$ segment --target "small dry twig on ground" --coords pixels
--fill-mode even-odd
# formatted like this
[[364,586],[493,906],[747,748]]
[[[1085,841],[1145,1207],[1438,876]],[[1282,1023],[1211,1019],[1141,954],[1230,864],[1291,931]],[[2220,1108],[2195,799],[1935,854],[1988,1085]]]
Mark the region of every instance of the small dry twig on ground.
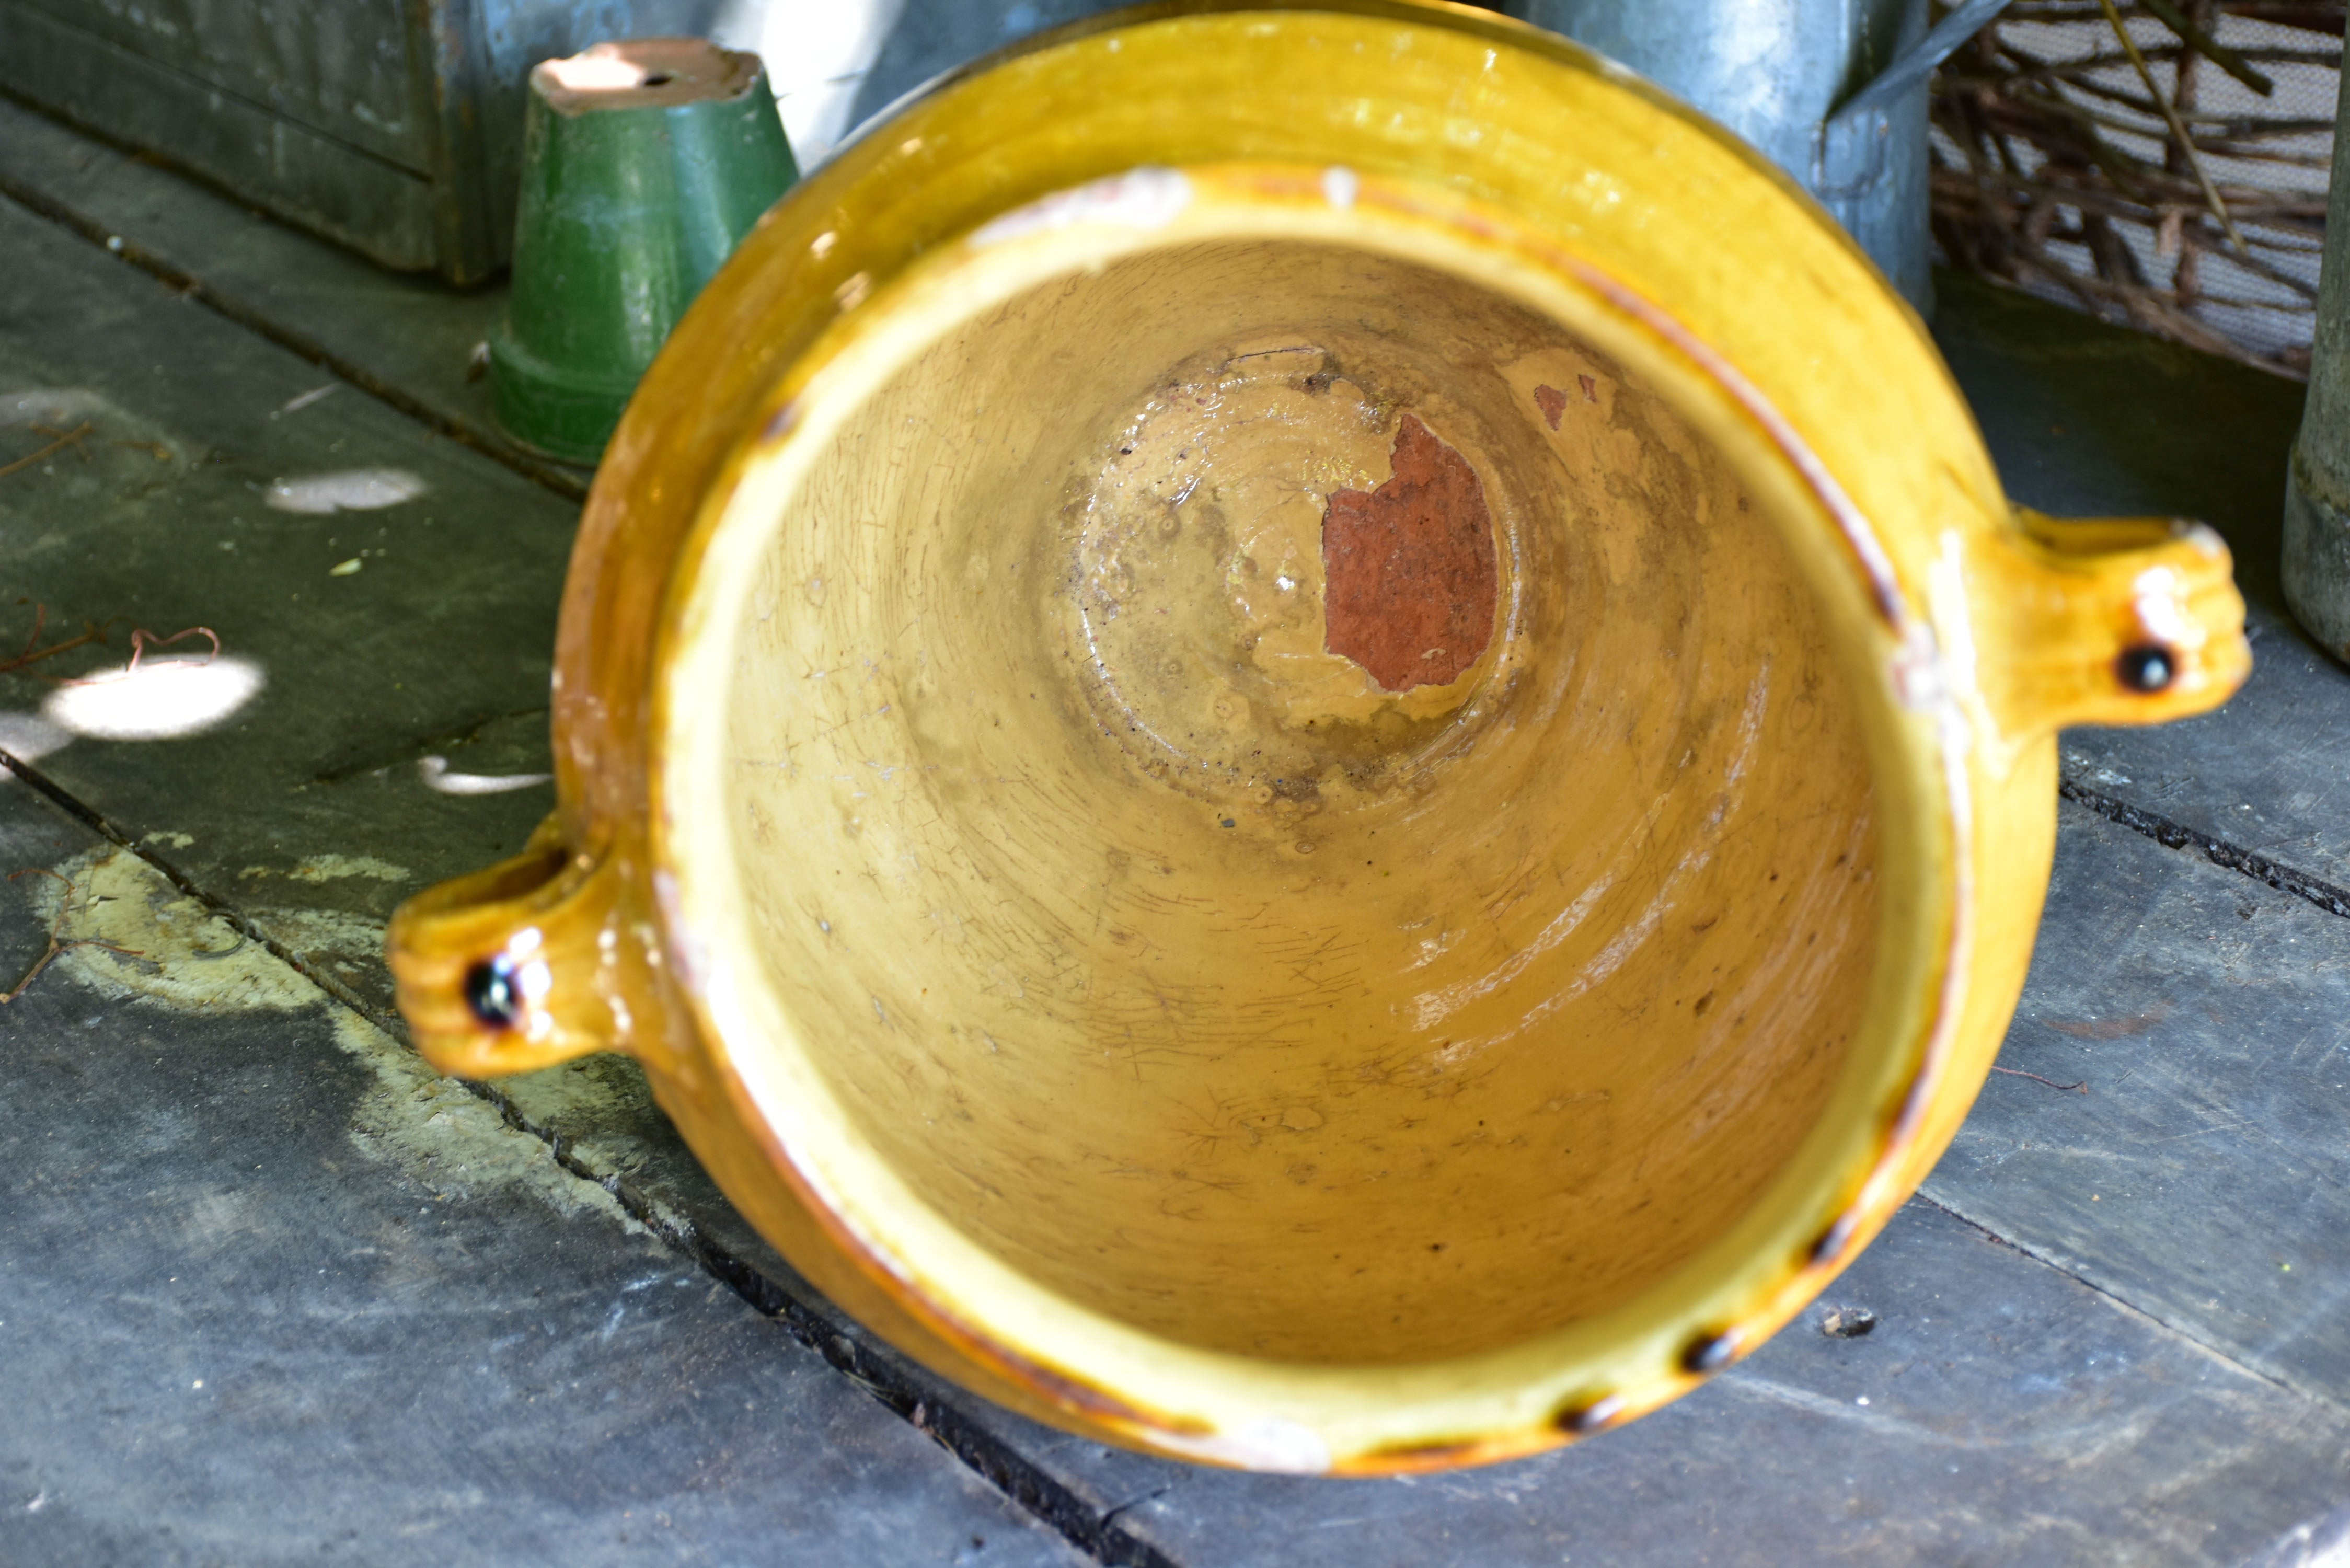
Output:
[[87,644],[106,644],[108,630],[117,622],[130,618],[119,615],[99,623],[84,622],[84,629],[79,635],[43,647],[38,643],[46,624],[46,604],[36,604],[34,627],[22,649],[16,655],[0,659],[0,675],[16,672],[36,662]]
[[[132,654],[121,674],[127,676],[136,672],[146,648],[164,648],[190,637],[203,636],[211,642],[211,651],[202,662],[207,665],[222,654],[222,641],[217,633],[207,626],[195,626],[167,637],[160,636],[141,628],[134,628],[131,637]],[[68,685],[85,682],[69,681]]]
[[94,426],[86,421],[73,430],[59,434],[49,444],[32,453],[0,467],[0,478],[5,478],[39,462],[69,446],[77,444],[92,432]]
[[30,875],[47,876],[62,884],[65,889],[48,931],[47,949],[13,987],[0,996],[0,1005],[10,1003],[21,996],[52,961],[67,950],[82,947],[94,947],[126,957],[144,957],[140,950],[130,950],[96,939],[61,939],[59,933],[70,909],[76,884],[56,871],[41,867],[26,867],[10,874],[10,882]]
[[[106,645],[109,628],[129,617],[119,614],[100,623],[85,622],[81,634],[42,647],[38,642],[46,623],[46,605],[36,604],[34,628],[22,649],[13,657],[0,658],[0,674],[16,673],[34,663],[86,644]],[[117,679],[135,673],[147,649],[167,647],[191,637],[201,636],[211,641],[211,651],[201,663],[208,664],[222,654],[223,647],[219,635],[207,626],[195,626],[165,637],[138,627],[132,629],[130,659],[121,670],[87,678],[41,676],[56,685],[84,685],[99,680]]]
[[2075,1092],[2085,1095],[2088,1092],[2085,1080],[2071,1084],[2059,1084],[2039,1075],[2021,1070],[1994,1065],[1991,1068],[1992,1072],[2024,1077],[2061,1091]]

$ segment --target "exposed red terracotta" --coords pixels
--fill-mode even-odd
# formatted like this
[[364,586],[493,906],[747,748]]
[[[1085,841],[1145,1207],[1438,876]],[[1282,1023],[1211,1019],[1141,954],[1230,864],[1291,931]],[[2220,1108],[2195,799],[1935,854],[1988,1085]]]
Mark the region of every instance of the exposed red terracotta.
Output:
[[1565,395],[1556,389],[1546,384],[1535,387],[1534,395],[1536,403],[1552,431],[1557,431],[1567,402]]
[[1596,403],[1598,400],[1594,378],[1587,374],[1582,374],[1577,378],[1580,388],[1588,402]]
[[1384,690],[1396,692],[1453,681],[1482,654],[1492,635],[1498,585],[1496,553],[1482,483],[1464,456],[1433,434],[1416,415],[1405,413],[1392,452],[1393,477],[1372,493],[1345,490],[1331,493],[1322,534],[1326,580],[1326,649],[1358,662]]

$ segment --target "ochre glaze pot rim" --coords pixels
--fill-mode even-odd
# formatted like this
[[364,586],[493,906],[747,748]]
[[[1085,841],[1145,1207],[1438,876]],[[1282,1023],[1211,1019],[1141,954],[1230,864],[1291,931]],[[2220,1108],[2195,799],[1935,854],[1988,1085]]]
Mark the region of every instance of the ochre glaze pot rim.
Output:
[[[1947,987],[1925,980],[1939,1006],[1914,1019],[1915,977],[1950,975],[1969,919],[1962,792],[1956,811],[1932,702],[1904,704],[1895,670],[1918,685],[1918,633],[1873,531],[1783,418],[1659,306],[1600,269],[1446,192],[1346,172],[1347,205],[1331,202],[1324,167],[1230,165],[1144,171],[1104,189],[1107,211],[1184,189],[1180,213],[1139,223],[1081,222],[942,247],[868,296],[773,389],[683,545],[658,656],[651,857],[676,879],[671,919],[694,935],[693,1010],[743,1107],[871,1275],[975,1356],[1039,1386],[1109,1388],[1159,1446],[1270,1468],[1381,1469],[1522,1451],[1557,1441],[1561,1421],[1604,1401],[1617,1420],[1663,1403],[1764,1338],[1813,1295],[1907,1195],[1898,1180],[1955,1016]],[[1659,386],[1728,455],[1832,598],[1843,664],[1868,716],[1880,789],[1913,805],[1888,817],[1878,990],[1837,1100],[1744,1219],[1661,1282],[1614,1311],[1509,1348],[1416,1366],[1287,1364],[1181,1345],[1107,1319],[1023,1279],[931,1211],[855,1137],[853,1118],[797,1048],[788,1014],[767,983],[732,859],[722,691],[754,570],[795,479],[875,388],[958,325],[1053,280],[1162,246],[1243,238],[1343,245],[1454,273],[1548,315]]]
[[[1819,210],[1759,157],[1641,82],[1558,39],[1467,7],[1388,0],[1225,7],[1179,1],[1075,25],[944,78],[851,146],[773,211],[678,329],[607,453],[567,587],[556,711],[566,891],[514,898],[515,872],[424,896],[393,925],[392,957],[421,1048],[450,1070],[517,1071],[604,1044],[628,1049],[726,1191],[816,1284],[934,1368],[1070,1430],[1190,1459],[1258,1469],[1382,1474],[1508,1459],[1613,1426],[1683,1393],[1798,1313],[1917,1187],[1980,1089],[2021,986],[2054,840],[2054,731],[2062,722],[2143,722],[2216,706],[2244,674],[2240,607],[2209,536],[2137,523],[2063,526],[2010,512],[1975,428],[1920,324]],[[1626,1307],[1503,1350],[1422,1365],[1282,1364],[1172,1344],[1047,1298],[893,1185],[801,1052],[728,1046],[791,1035],[751,961],[714,768],[743,560],[802,454],[884,373],[988,297],[1091,263],[1216,233],[1277,233],[1404,256],[1475,282],[1587,336],[1661,389],[1751,484],[1813,592],[1860,712],[1876,787],[1886,884],[1868,1025],[1818,1127],[1742,1220]],[[452,987],[504,919],[546,955],[601,953],[508,1044],[462,1016]],[[2153,694],[2114,688],[2114,651],[2153,624],[2183,624],[2179,681]],[[1154,164],[1187,194],[1156,229],[1119,222],[1117,182]],[[1068,222],[1001,222],[1059,193]]]

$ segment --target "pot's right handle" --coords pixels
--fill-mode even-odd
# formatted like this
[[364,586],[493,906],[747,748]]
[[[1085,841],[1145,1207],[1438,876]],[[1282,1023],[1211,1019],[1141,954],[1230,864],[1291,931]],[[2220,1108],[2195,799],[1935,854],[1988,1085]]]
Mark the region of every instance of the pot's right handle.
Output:
[[2202,524],[2173,519],[2058,520],[2018,507],[2015,529],[1967,564],[1961,607],[1975,647],[1974,685],[2002,738],[2015,745],[2074,724],[2140,725],[2204,713],[2226,701],[2250,673],[2251,659],[2243,633],[2244,604],[2232,580],[2230,552],[2215,532]]

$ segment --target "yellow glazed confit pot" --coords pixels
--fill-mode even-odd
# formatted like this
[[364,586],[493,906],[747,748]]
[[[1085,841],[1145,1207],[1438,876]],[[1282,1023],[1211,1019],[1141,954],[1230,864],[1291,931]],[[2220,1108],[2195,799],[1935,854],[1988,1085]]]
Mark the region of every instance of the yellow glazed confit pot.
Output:
[[1071,1430],[1178,1457],[1268,1469],[1367,1475],[1534,1452],[1654,1409],[1761,1343],[1848,1263],[1935,1162],[1982,1085],[2022,985],[2052,857],[2059,725],[2159,722],[2220,703],[2250,666],[2226,551],[2206,528],[2166,520],[2059,523],[2012,508],[1926,331],[1835,226],[1762,159],[1662,94],[1561,40],[1465,7],[1339,0],[1309,6],[1160,5],[1062,29],[941,82],[771,211],[681,324],[641,387],[599,470],[571,567],[556,661],[556,814],[524,857],[412,899],[390,933],[402,1009],[436,1066],[482,1077],[625,1051],[731,1199],[816,1286],[904,1351],[982,1394]]

